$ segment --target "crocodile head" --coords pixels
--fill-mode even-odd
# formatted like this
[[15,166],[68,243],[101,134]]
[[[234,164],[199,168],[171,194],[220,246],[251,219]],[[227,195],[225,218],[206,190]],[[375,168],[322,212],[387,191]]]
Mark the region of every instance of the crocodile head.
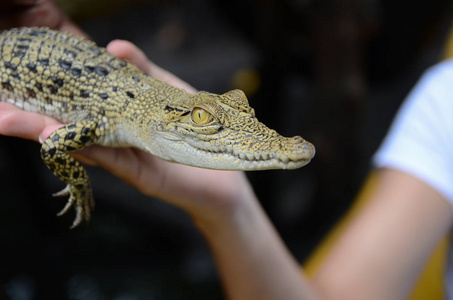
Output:
[[253,109],[249,105],[245,94],[239,90],[234,90],[222,95],[218,95],[204,92],[189,96],[184,103],[170,104],[166,105],[162,116],[164,121],[159,126],[153,141],[161,150],[158,156],[168,160],[188,165],[214,169],[232,170],[294,169],[306,165],[314,155],[315,149],[313,145],[299,136],[290,138],[284,137],[257,120]]

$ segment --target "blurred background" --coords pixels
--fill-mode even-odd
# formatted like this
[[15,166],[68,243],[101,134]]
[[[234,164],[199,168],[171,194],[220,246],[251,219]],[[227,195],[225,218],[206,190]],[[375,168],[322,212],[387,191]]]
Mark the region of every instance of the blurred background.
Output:
[[[114,38],[127,39],[138,45],[154,62],[177,75],[200,90],[222,93],[234,88],[244,89],[260,120],[285,136],[301,135],[316,145],[317,153],[310,165],[298,170],[251,172],[247,174],[263,206],[295,257],[302,263],[349,206],[369,170],[371,156],[379,145],[398,107],[424,70],[442,59],[453,13],[450,1],[334,0],[201,0],[187,1],[128,0],[57,0],[59,5],[100,45],[104,46]],[[97,206],[91,223],[73,230],[68,229],[74,217],[72,211],[60,219],[54,215],[64,206],[65,200],[52,198],[50,194],[64,187],[41,162],[38,144],[13,138],[0,137],[0,279],[3,285],[0,299],[224,299],[212,258],[204,241],[185,214],[169,205],[142,195],[105,171],[97,168],[89,168]]]

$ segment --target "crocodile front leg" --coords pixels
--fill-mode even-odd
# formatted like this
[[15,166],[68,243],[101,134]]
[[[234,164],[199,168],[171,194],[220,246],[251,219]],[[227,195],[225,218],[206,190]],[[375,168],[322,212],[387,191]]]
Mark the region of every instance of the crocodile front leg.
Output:
[[87,222],[90,218],[91,212],[94,208],[94,202],[90,185],[89,178],[83,166],[71,156],[68,152],[80,150],[91,145],[97,140],[98,136],[96,133],[97,124],[93,121],[84,121],[67,125],[53,132],[43,143],[41,149],[41,157],[49,169],[61,180],[68,185],[62,190],[53,196],[63,196],[70,195],[66,205],[58,215],[60,216],[64,214],[75,204],[76,216],[71,228],[73,228],[80,224],[84,218]]

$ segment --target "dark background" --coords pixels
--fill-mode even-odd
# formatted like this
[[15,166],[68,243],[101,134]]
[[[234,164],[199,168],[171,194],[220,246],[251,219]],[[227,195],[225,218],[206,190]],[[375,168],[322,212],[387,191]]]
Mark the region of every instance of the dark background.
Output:
[[[301,135],[317,147],[316,157],[309,165],[299,170],[250,172],[249,177],[262,204],[295,257],[302,262],[334,223],[348,207],[370,168],[370,158],[378,146],[402,100],[426,68],[440,60],[453,12],[449,1],[335,0],[278,0],[117,1],[60,0],[60,4],[95,41],[104,46],[112,39],[119,38],[133,41],[155,62],[201,90],[222,93],[234,88],[244,89],[260,120],[286,136]],[[222,299],[223,295],[212,259],[203,239],[183,212],[158,200],[145,197],[105,171],[89,167],[97,207],[91,223],[69,231],[73,217],[70,213],[58,219],[55,215],[64,205],[65,200],[52,198],[51,194],[64,186],[46,168],[39,156],[39,145],[14,138],[0,137],[0,279],[3,285],[2,299]]]

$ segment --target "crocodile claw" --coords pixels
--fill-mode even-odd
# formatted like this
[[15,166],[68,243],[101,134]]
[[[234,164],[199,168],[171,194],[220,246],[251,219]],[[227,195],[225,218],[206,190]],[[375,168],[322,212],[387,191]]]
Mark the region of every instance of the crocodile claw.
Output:
[[68,200],[65,206],[56,216],[61,216],[67,213],[71,207],[75,206],[76,215],[72,225],[71,224],[70,230],[76,227],[83,221],[81,220],[89,221],[91,216],[91,212],[94,208],[94,201],[92,195],[91,189],[88,187],[83,188],[81,187],[76,187],[71,185],[67,185],[64,189],[52,195],[55,197],[69,196]]

